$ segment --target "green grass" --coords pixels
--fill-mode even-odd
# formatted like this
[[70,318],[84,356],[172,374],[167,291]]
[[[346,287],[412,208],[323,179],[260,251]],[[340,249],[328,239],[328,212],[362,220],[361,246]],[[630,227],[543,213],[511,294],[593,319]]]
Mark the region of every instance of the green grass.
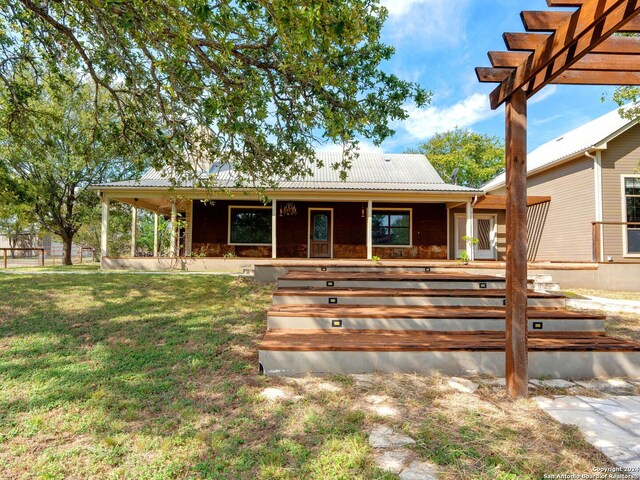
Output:
[[[422,379],[411,376],[379,376],[373,388],[358,388],[350,377],[338,376],[294,382],[257,375],[257,346],[265,328],[265,318],[272,288],[229,276],[132,275],[91,273],[83,275],[0,275],[0,476],[7,478],[136,478],[145,479],[220,478],[345,479],[396,478],[375,469],[367,432],[374,424],[387,423],[414,436],[418,441],[414,454],[439,464],[444,478],[537,478],[547,472],[587,472],[604,461],[572,431],[567,431],[537,410],[531,402],[510,402],[497,393],[485,389],[477,396],[454,394],[437,378]],[[383,419],[366,399],[370,394],[387,396],[387,402],[402,414]],[[259,394],[267,387],[280,388],[300,398],[284,401],[269,401]],[[322,388],[323,381],[334,389]]]

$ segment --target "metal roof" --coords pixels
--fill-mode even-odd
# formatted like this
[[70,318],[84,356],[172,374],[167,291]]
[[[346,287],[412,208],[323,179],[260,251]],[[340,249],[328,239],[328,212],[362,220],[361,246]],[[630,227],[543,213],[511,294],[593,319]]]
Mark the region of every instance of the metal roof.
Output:
[[[569,159],[580,153],[597,148],[613,137],[618,135],[635,124],[638,121],[631,121],[620,116],[618,107],[612,111],[556,138],[542,145],[527,155],[527,172],[531,173],[538,170]],[[486,192],[505,185],[506,176],[503,172],[482,187]]]
[[[319,152],[316,157],[324,164],[320,167],[317,163],[311,164],[312,175],[296,177],[290,180],[282,180],[277,182],[279,188],[286,190],[366,190],[405,191],[462,192],[476,193],[480,190],[445,183],[424,155],[412,154],[361,153],[354,161],[345,181],[340,180],[340,170],[332,167],[342,161],[342,152]],[[172,183],[163,173],[155,170],[149,170],[137,181],[116,182],[99,185],[95,187],[128,188],[148,187],[153,188],[171,187]],[[219,170],[212,166],[211,172],[217,172],[216,182],[220,188],[233,188],[235,182],[233,171],[226,168]],[[180,186],[190,188],[192,184]]]

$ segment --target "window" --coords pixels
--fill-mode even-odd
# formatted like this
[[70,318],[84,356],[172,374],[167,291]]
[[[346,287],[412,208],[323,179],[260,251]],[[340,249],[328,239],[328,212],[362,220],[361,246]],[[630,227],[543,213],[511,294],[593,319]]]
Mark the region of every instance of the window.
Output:
[[229,236],[229,244],[247,244],[254,245],[271,244],[271,219],[271,208],[256,207],[252,208],[242,207],[230,207]]
[[631,254],[640,254],[640,177],[625,177],[624,181],[625,207],[626,213],[626,222],[632,224],[626,225],[626,238],[627,248],[626,253]]
[[411,210],[374,210],[372,217],[372,229],[373,245],[380,246],[411,246]]

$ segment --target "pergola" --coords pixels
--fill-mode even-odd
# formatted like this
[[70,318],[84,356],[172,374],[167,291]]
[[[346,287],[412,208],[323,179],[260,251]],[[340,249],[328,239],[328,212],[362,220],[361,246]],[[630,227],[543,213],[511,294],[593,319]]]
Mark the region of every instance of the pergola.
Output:
[[500,83],[490,95],[491,108],[495,109],[504,103],[506,122],[506,221],[507,240],[506,261],[506,377],[508,394],[512,397],[525,397],[528,392],[527,305],[527,100],[548,84],[611,85],[640,85],[640,38],[614,35],[625,32],[640,32],[640,0],[547,0],[548,7],[563,7],[563,10],[525,11],[520,14],[527,33],[505,33],[503,37],[508,51],[488,53],[492,67],[475,69],[480,82]]

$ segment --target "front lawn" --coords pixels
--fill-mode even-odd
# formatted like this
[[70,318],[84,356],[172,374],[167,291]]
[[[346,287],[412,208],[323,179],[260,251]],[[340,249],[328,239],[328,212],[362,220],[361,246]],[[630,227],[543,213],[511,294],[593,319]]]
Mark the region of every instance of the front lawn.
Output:
[[[357,385],[351,377],[308,378],[295,381],[259,376],[257,370],[257,345],[263,332],[271,288],[229,276],[91,274],[0,275],[0,470],[2,478],[247,478],[396,478],[375,468],[367,432],[373,425],[386,424],[403,431],[418,440],[412,455],[439,464],[443,478],[540,478],[547,473],[590,473],[594,466],[607,465],[601,456],[581,440],[578,432],[555,423],[528,401],[510,402],[497,390],[482,387],[477,395],[455,393],[439,377],[424,378],[408,375],[378,376],[373,383]],[[267,387],[280,389],[289,397],[270,399],[262,395]]]

